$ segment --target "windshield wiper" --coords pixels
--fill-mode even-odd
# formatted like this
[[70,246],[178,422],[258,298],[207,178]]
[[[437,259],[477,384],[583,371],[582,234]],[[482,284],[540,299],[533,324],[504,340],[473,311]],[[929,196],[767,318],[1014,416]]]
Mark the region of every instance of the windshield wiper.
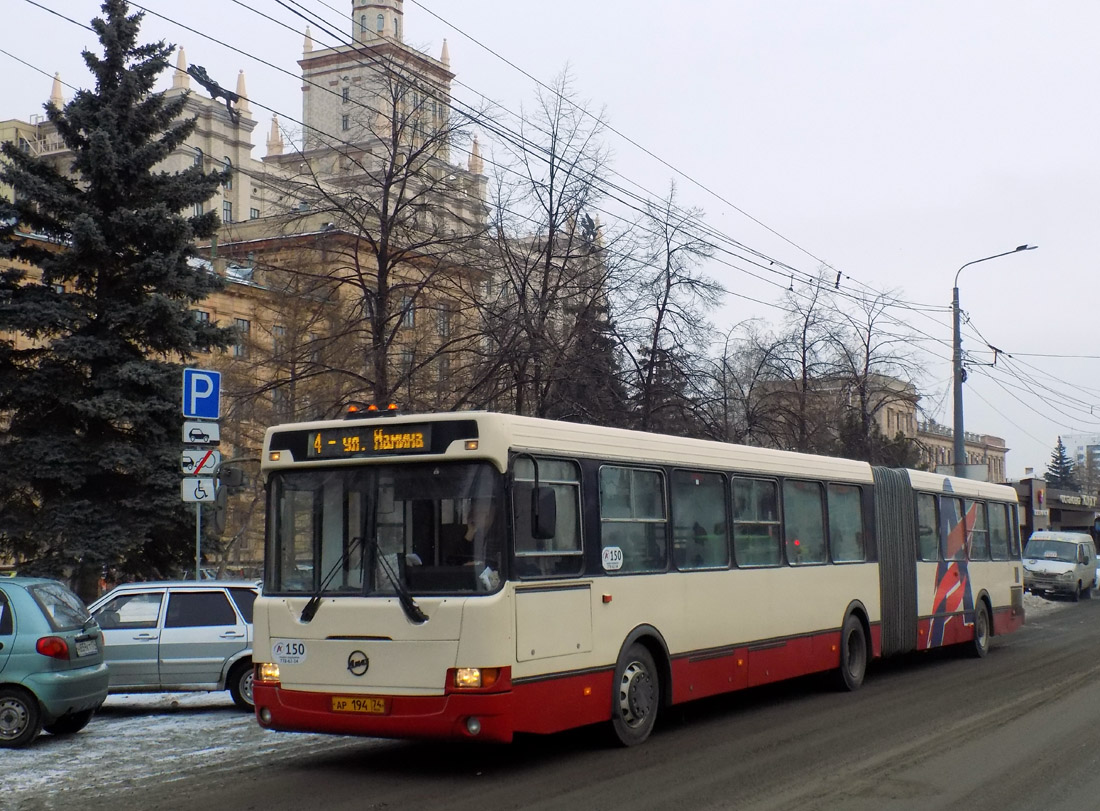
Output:
[[380,567],[393,587],[398,596],[402,608],[407,616],[412,622],[419,623],[427,622],[429,618],[421,609],[397,573],[395,573],[385,555],[378,553],[376,536],[372,542],[372,552],[381,565]]
[[330,570],[303,609],[300,615],[300,622],[309,623],[317,613],[323,594],[331,583],[337,572],[348,564],[350,557],[356,548],[360,546],[362,541],[361,537],[354,537],[348,548]]

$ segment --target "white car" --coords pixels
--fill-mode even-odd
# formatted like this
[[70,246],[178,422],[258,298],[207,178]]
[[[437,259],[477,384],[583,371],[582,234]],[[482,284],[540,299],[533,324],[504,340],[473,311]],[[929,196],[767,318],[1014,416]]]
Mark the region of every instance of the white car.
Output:
[[1083,596],[1090,597],[1092,589],[1097,587],[1097,560],[1095,547],[1091,537],[1088,533],[1055,531],[1036,531],[1030,537],[1023,552],[1024,582],[1025,589],[1037,594],[1070,596],[1075,602]]
[[229,691],[235,703],[243,710],[252,711],[252,608],[259,589],[254,581],[204,581],[142,582],[119,585],[88,606],[103,633],[105,658],[109,669],[109,692],[114,693],[175,691]]

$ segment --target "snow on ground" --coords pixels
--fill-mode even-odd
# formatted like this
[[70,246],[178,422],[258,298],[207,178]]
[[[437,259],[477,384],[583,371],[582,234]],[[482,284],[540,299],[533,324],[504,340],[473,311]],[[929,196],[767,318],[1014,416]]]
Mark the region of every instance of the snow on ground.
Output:
[[9,811],[34,811],[65,808],[82,806],[91,797],[107,798],[137,790],[150,779],[162,786],[189,775],[225,772],[256,764],[363,743],[363,739],[334,736],[275,733],[260,728],[253,715],[238,711],[227,692],[211,693],[167,693],[111,695],[87,727],[75,736],[57,737],[44,733],[26,749],[0,750],[0,808]]
[[[112,695],[82,733],[62,738],[43,733],[28,749],[0,750],[0,808],[9,811],[45,811],[73,807],[73,789],[86,802],[91,794],[102,799],[136,790],[152,779],[162,785],[191,775],[233,771],[248,766],[357,745],[372,745],[363,739],[334,736],[276,733],[263,730],[252,715],[237,710],[227,692],[211,693],[168,693]],[[1024,600],[1026,616],[1035,618],[1073,606],[1069,600],[1049,600],[1025,593]]]

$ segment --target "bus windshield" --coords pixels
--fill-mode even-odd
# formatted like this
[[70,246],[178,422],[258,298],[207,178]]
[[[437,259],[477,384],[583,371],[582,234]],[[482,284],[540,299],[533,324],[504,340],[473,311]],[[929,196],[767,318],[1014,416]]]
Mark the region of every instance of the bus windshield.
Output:
[[358,596],[395,594],[399,585],[412,594],[484,593],[497,590],[502,580],[504,478],[490,463],[479,463],[414,463],[281,471],[272,475],[265,588],[266,592]]

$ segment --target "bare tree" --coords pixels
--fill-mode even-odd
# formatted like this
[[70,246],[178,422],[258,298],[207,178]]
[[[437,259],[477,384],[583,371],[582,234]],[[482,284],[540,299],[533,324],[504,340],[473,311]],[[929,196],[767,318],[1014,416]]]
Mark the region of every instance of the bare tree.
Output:
[[493,191],[494,272],[480,297],[483,331],[483,359],[478,383],[469,396],[478,403],[537,416],[586,416],[572,406],[563,406],[561,396],[576,372],[572,365],[585,343],[598,344],[598,335],[605,332],[608,288],[613,270],[608,263],[613,255],[593,213],[601,195],[600,186],[608,155],[599,140],[604,128],[602,119],[576,100],[568,72],[563,72],[548,90],[538,91],[533,110],[524,110],[518,138],[505,138],[499,145]]
[[621,322],[635,405],[635,423],[643,430],[698,431],[697,405],[700,399],[701,371],[709,328],[705,315],[718,304],[723,288],[698,270],[699,264],[713,254],[713,247],[703,235],[700,224],[702,213],[696,209],[682,210],[677,204],[674,183],[663,201],[648,203],[641,229],[648,237],[638,263],[631,294],[623,301]]

